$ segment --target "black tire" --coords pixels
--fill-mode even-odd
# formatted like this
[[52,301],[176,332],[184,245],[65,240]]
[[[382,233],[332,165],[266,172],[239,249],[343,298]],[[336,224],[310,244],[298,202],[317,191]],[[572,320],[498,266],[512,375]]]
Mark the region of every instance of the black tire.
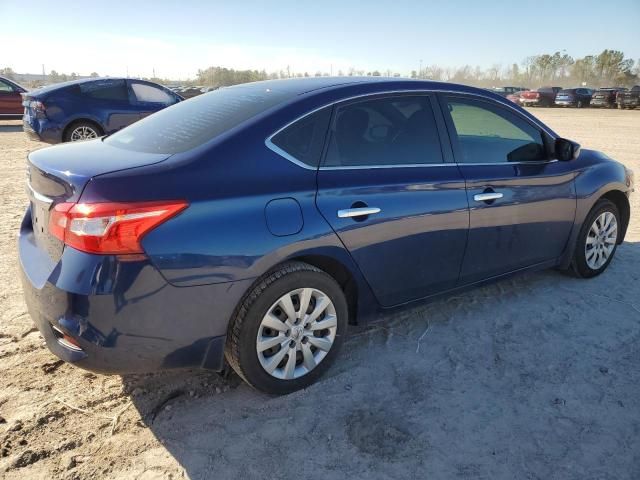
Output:
[[[622,225],[620,221],[620,215],[617,206],[609,200],[605,199],[600,199],[594,206],[585,219],[578,236],[571,266],[572,273],[581,278],[591,278],[601,274],[608,266],[614,257],[616,252]],[[612,213],[615,217],[617,224],[617,229],[616,240],[612,251],[604,264],[596,269],[591,268],[587,262],[585,246],[589,232],[596,218],[607,211]]]
[[[333,362],[338,354],[346,334],[348,321],[348,307],[345,295],[337,282],[324,271],[303,262],[288,262],[261,277],[240,303],[230,324],[225,349],[225,356],[230,366],[250,385],[258,390],[271,394],[286,394],[306,387],[317,381]],[[262,320],[274,303],[284,295],[299,288],[315,288],[327,295],[335,307],[337,322],[336,336],[330,349],[321,361],[307,373],[297,378],[289,379],[278,379],[268,373],[261,365],[256,348],[257,337]]]
[[75,130],[83,128],[88,129],[96,133],[96,138],[100,137],[104,135],[102,128],[97,124],[89,120],[80,120],[72,123],[66,128],[63,137],[63,142],[70,142],[75,140],[72,140],[72,135]]

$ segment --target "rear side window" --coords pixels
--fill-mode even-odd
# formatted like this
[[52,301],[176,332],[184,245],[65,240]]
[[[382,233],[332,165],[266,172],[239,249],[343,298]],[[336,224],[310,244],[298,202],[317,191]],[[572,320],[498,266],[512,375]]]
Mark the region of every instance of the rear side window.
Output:
[[429,96],[397,96],[373,99],[344,105],[337,108],[330,134],[331,135],[324,165],[329,167],[336,166],[392,166],[443,163],[443,159],[439,137]]
[[125,80],[99,80],[101,81],[87,82],[79,84],[79,88],[81,95],[94,99],[97,99],[113,101],[128,101],[128,95]]
[[131,82],[131,88],[137,101],[144,103],[158,103],[168,105],[175,103],[175,98],[165,91],[160,88],[151,85],[135,82]]
[[460,151],[458,161],[464,163],[493,163],[546,160],[546,154],[541,132],[526,121],[502,108],[486,102],[451,97],[447,99],[448,109],[457,139],[457,146]]
[[14,92],[15,90],[13,86],[8,83],[4,82],[5,81],[0,80],[0,92]]
[[331,115],[331,108],[328,107],[306,116],[290,125],[278,133],[271,139],[271,143],[285,154],[284,156],[289,156],[296,160],[313,167],[318,166],[320,159]]
[[273,90],[254,84],[219,89],[206,95],[202,95],[166,108],[129,126],[106,138],[104,142],[121,148],[142,152],[172,154],[186,151],[201,145],[257,115],[281,103],[292,96],[291,93]]

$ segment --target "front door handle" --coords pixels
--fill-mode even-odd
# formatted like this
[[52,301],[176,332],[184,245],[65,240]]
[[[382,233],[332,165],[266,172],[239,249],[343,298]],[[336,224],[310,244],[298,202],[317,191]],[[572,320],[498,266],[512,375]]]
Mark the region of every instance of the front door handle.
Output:
[[473,197],[475,201],[480,202],[484,202],[491,201],[502,198],[504,194],[497,192],[485,192],[487,193],[475,194],[474,197]]
[[362,207],[358,208],[354,208],[344,209],[338,210],[337,215],[340,218],[349,218],[367,216],[374,214],[380,213],[382,209],[375,207]]

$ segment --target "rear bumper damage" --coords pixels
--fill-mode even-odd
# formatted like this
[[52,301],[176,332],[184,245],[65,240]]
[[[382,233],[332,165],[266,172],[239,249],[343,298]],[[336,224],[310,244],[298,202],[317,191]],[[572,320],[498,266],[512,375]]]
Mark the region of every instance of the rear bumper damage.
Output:
[[28,311],[51,351],[61,359],[85,369],[102,373],[144,373],[168,369],[197,367],[215,370],[223,369],[225,339],[228,323],[234,309],[253,280],[188,287],[176,287],[169,284],[148,259],[134,260],[105,255],[91,255],[66,247],[59,261],[55,262],[35,243],[29,210],[23,221],[19,238],[19,251],[23,288]]

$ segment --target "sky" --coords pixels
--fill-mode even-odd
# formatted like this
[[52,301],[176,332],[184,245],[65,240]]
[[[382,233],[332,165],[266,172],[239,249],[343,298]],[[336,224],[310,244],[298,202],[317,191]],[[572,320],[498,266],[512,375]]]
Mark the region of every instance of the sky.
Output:
[[434,63],[444,67],[468,65],[486,68],[496,64],[506,67],[531,55],[564,51],[575,58],[598,53],[606,48],[620,50],[634,60],[640,59],[640,0],[583,1],[571,0],[537,0],[532,2],[499,1],[359,0],[267,1],[141,0],[92,2],[71,0],[0,0],[0,67],[10,67],[18,73],[41,73],[42,69],[64,73],[143,76],[182,79],[194,77],[198,70],[211,66],[246,69],[286,70],[288,65],[292,72],[346,72],[351,68],[367,71],[388,69],[405,74]]

